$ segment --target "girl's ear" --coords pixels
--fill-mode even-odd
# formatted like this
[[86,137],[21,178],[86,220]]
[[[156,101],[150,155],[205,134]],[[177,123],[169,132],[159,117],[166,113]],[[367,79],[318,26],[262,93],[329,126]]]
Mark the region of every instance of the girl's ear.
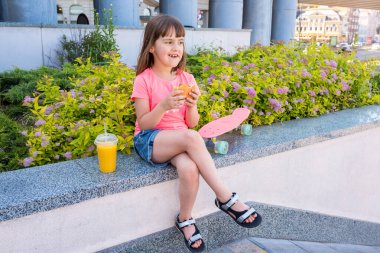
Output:
[[149,50],[150,53],[154,53],[154,47],[151,47]]

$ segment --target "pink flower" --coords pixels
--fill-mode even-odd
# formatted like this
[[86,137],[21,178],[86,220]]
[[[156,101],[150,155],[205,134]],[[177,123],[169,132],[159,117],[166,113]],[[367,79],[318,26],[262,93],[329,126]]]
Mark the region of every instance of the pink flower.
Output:
[[233,91],[236,92],[240,87],[240,86],[237,82],[233,82],[231,83],[233,87]]
[[250,87],[245,87],[246,91],[247,89],[248,95],[248,96],[252,97],[256,96],[256,92],[254,88]]
[[350,86],[344,81],[342,83],[342,91],[345,91],[350,90]]
[[270,98],[268,99],[270,104],[270,105],[275,112],[280,111],[280,110],[282,107],[281,102],[276,99],[272,99]]
[[47,106],[45,109],[44,114],[46,115],[50,115],[51,113],[54,109],[55,108],[51,106]]
[[333,60],[330,61],[330,66],[334,68],[338,67],[337,66],[337,63]]
[[25,130],[20,133],[24,136],[28,135],[27,134],[27,130],[26,132]]
[[310,90],[308,92],[311,97],[315,97],[316,95],[316,93],[314,91]]
[[28,158],[24,158],[22,163],[24,167],[29,167],[30,165],[34,160],[34,158],[30,157],[26,157]]
[[41,144],[42,147],[44,147],[48,145],[49,145],[49,141],[47,139],[45,142],[44,140]]
[[284,94],[288,93],[289,89],[288,87],[284,87],[282,88],[278,88],[277,91],[278,94]]
[[74,90],[70,90],[71,97],[74,98],[76,97],[76,94]]
[[216,112],[213,112],[211,115],[213,119],[218,119],[220,116],[220,114]]
[[65,152],[63,156],[67,159],[71,159],[72,157],[72,153],[70,152],[66,152],[66,154]]
[[37,127],[45,124],[47,122],[45,120],[41,119],[40,119],[35,123],[35,127],[36,125]]
[[303,69],[301,74],[303,78],[304,77],[311,77],[312,75],[305,69]]
[[23,101],[23,105],[30,105],[28,104],[34,101],[34,98],[32,98],[29,96],[25,96]]
[[325,71],[321,71],[321,78],[324,79],[325,79],[327,75]]

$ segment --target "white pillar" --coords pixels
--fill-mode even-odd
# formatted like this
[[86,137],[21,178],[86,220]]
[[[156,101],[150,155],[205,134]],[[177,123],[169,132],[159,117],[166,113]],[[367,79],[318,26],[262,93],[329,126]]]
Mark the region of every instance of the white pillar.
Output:
[[242,28],[243,6],[243,0],[209,0],[209,28],[231,28],[240,29]]
[[196,0],[160,0],[160,12],[169,15],[174,16],[180,20],[182,24],[186,27],[190,27],[197,28],[197,11],[198,1]]
[[99,12],[100,23],[104,25],[107,20],[107,10],[112,10],[112,14],[113,24],[119,26],[131,27],[136,28],[141,27],[140,19],[139,14],[139,6],[140,0],[95,0],[94,5],[95,9]]
[[272,30],[271,37],[272,41],[281,41],[288,42],[294,38],[296,20],[297,6],[298,0],[273,0],[272,26]]
[[243,28],[248,29],[252,29],[251,34],[251,44],[259,43],[263,45],[269,45],[271,40],[272,9],[273,0],[244,0],[243,15]]

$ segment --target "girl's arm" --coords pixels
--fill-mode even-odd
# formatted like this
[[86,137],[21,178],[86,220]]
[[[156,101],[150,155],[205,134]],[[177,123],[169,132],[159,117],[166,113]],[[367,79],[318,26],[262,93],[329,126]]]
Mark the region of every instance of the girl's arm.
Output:
[[197,107],[197,102],[200,94],[198,90],[195,90],[190,93],[190,97],[186,99],[186,104],[187,108],[185,118],[186,125],[190,128],[192,128],[196,126],[198,124],[200,116],[199,115]]
[[187,107],[187,109],[185,119],[186,124],[189,128],[193,128],[194,127],[198,124],[199,120],[200,117],[198,112],[197,105],[195,105],[191,107]]
[[176,90],[171,94],[164,99],[150,112],[149,100],[141,98],[135,98],[135,109],[138,123],[141,130],[145,130],[152,129],[159,123],[166,111],[173,109],[177,109],[183,105],[185,101],[181,91]]

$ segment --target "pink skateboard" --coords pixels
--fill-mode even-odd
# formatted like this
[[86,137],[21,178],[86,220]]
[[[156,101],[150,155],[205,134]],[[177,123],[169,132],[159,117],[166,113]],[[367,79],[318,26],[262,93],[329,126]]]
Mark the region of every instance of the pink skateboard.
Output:
[[[207,124],[200,129],[199,132],[202,137],[208,139],[212,139],[213,143],[215,144],[214,149],[216,153],[225,154],[228,152],[228,142],[224,141],[216,141],[216,137],[228,132],[238,127],[243,121],[247,119],[250,113],[250,110],[245,108],[236,108],[232,114],[215,120]],[[241,125],[241,133],[244,135],[250,135],[252,132],[252,126],[248,124]]]

